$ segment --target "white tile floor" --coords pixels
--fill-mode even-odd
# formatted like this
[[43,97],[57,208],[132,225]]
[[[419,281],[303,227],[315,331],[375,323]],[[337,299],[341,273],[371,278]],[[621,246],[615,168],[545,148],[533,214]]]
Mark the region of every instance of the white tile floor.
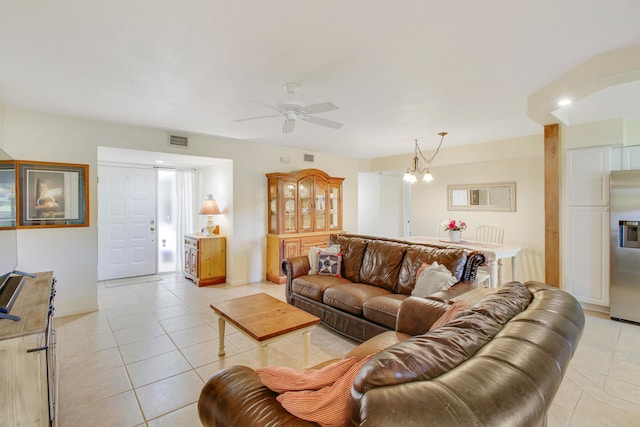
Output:
[[[209,307],[209,303],[260,292],[284,299],[283,286],[264,282],[241,286],[219,285],[199,288],[179,275],[164,275],[162,281],[107,288],[102,283],[98,285],[99,312],[56,319],[60,365],[59,386],[59,426],[150,426],[200,426],[197,411],[197,400],[204,382],[222,367],[239,363],[256,368],[259,364],[259,349],[252,341],[228,325],[225,341],[226,357],[218,357],[217,317]],[[612,321],[602,315],[589,313],[584,335],[550,411],[549,426],[640,426],[640,327]],[[311,333],[311,363],[341,357],[354,347],[354,343],[318,325]],[[270,364],[302,369],[302,336],[295,336],[270,346]]]

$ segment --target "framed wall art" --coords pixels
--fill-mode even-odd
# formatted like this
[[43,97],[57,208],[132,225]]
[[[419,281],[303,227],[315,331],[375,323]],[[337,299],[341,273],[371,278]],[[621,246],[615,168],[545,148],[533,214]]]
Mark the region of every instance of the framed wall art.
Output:
[[89,226],[88,186],[88,165],[26,161],[17,161],[18,187],[17,185],[18,223],[18,228]]
[[16,224],[16,200],[15,196],[16,190],[16,183],[15,162],[12,160],[0,160],[0,229],[15,228]]

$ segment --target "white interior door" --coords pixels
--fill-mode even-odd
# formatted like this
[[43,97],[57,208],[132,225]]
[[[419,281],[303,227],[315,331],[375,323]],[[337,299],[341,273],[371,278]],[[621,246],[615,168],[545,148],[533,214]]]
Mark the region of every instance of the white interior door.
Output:
[[153,274],[157,272],[156,223],[156,173],[155,169],[112,166],[98,166],[98,231],[99,235],[98,262],[98,280],[104,280]]

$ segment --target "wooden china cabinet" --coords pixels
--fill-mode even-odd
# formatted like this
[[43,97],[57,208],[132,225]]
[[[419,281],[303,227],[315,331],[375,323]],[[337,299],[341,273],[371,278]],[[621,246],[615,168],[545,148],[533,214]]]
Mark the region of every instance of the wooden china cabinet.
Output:
[[329,235],[343,232],[342,227],[342,184],[344,178],[331,177],[320,169],[307,169],[296,172],[286,173],[267,173],[268,187],[268,223],[267,246],[267,280],[277,283],[285,283],[285,277],[281,267],[282,259],[307,254],[312,246],[329,247]]

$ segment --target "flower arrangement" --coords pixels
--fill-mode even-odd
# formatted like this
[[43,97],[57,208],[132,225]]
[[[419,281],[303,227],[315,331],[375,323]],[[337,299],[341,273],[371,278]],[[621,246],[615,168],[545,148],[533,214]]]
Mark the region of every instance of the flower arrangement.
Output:
[[467,224],[463,221],[458,219],[450,219],[445,223],[444,227],[444,231],[459,231],[464,230],[467,228]]

